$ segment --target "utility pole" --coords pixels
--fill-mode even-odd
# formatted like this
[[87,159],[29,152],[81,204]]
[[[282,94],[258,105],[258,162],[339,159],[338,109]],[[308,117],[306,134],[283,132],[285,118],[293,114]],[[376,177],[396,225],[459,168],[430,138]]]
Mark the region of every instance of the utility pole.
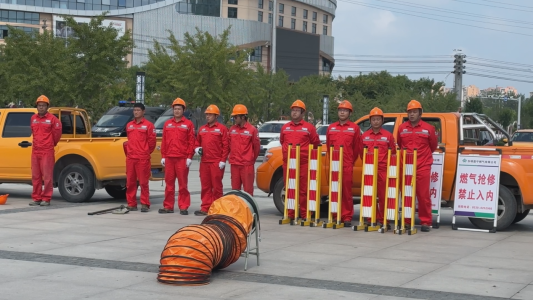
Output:
[[273,74],[276,73],[276,28],[277,12],[276,14],[277,8],[277,0],[273,0],[272,17],[272,38],[271,45],[272,43],[271,52],[271,71]]
[[518,98],[518,107],[517,124],[517,129],[518,131],[521,127],[520,121],[521,109],[521,102],[522,98],[520,95]]
[[454,55],[454,63],[455,63],[453,72],[455,75],[454,89],[456,93],[457,97],[457,100],[461,102],[461,107],[464,107],[465,103],[465,101],[463,95],[463,87],[462,76],[466,73],[464,64],[466,61],[465,59],[466,55],[459,53],[458,53]]

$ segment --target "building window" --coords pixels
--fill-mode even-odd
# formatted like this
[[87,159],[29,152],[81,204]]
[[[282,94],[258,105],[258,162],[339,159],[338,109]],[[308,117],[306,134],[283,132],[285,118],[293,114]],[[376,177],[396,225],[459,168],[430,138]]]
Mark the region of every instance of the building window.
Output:
[[280,3],[279,6],[279,13],[284,13],[284,4]]
[[228,18],[237,18],[237,11],[238,9],[234,7],[228,7]]
[[262,11],[258,11],[258,20],[259,22],[263,22],[263,13]]
[[317,21],[317,12],[314,11],[312,14],[312,21]]
[[273,11],[273,1],[269,1],[269,11]]
[[314,34],[318,33],[316,32],[317,30],[317,25],[314,23],[312,23],[312,33]]
[[[4,10],[0,10],[0,22],[6,22],[21,23],[39,25],[39,14],[37,13],[25,12],[20,11]],[[0,3],[6,3],[1,0],[0,1]]]
[[296,14],[297,8],[293,6],[292,5],[291,12],[291,16],[296,16]]
[[[176,3],[175,6],[176,11],[181,14],[196,15],[209,16],[220,17],[221,9],[221,1],[217,0],[205,0],[201,1],[191,0],[183,0]],[[117,2],[117,0],[111,0],[112,8]],[[102,5],[102,9],[106,9],[106,5]],[[119,4],[123,0],[118,0]],[[93,10],[95,6],[93,3]]]
[[330,72],[331,70],[331,64],[327,59],[323,58],[322,63],[323,61],[322,67],[322,71],[326,72]]
[[303,21],[303,31],[306,32],[307,32],[307,23],[308,25],[307,21]]
[[293,29],[293,31],[296,27],[296,19],[292,18],[291,21],[291,29]]
[[250,55],[250,61],[258,62],[262,62],[262,46],[259,46],[254,48]]
[[283,21],[284,17],[283,16],[279,16],[278,25],[279,27],[283,27]]
[[328,33],[328,26],[323,26],[323,35],[327,35]]
[[258,8],[263,9],[263,0],[258,0]]
[[324,14],[323,17],[323,23],[328,24],[328,15]]
[[238,0],[228,0],[228,4],[233,5],[238,5]]
[[271,24],[272,24],[272,13],[269,13],[268,19],[268,23]]
[[303,19],[308,19],[308,11],[309,10],[305,9],[303,11]]

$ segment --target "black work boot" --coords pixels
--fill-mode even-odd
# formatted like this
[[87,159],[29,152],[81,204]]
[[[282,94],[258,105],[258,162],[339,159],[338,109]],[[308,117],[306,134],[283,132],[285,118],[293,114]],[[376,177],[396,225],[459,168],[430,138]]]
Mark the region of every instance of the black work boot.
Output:
[[41,203],[41,201],[33,201],[29,203],[29,206],[39,206]]
[[149,206],[145,204],[142,204],[141,212],[148,212],[149,210]]
[[136,206],[127,206],[126,208],[130,211],[138,211],[138,207]]
[[421,232],[430,232],[431,226],[427,225],[422,225],[421,228]]
[[208,213],[201,210],[198,210],[194,212],[194,215],[199,216],[206,216]]
[[162,208],[158,210],[158,213],[163,214],[170,213],[174,213],[174,211],[175,210],[166,208]]
[[188,215],[188,210],[180,210],[180,214],[183,215]]

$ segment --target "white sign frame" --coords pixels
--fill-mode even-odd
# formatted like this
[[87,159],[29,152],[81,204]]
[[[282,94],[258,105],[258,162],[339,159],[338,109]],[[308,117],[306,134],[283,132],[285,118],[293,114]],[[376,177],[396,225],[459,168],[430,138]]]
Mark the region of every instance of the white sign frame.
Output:
[[[441,206],[442,197],[443,175],[444,165],[445,153],[441,152],[433,152],[433,163],[431,167],[430,195],[431,201],[431,209],[432,215],[436,215],[437,217],[436,223],[432,227],[438,229],[440,224]],[[436,198],[432,198],[433,189],[435,189]],[[432,180],[437,174],[438,180],[433,182]]]
[[[452,230],[462,230],[495,233],[497,228],[498,214],[499,185],[500,181],[501,153],[499,149],[491,149],[471,148],[473,150],[486,151],[499,151],[499,155],[461,154],[462,149],[471,149],[463,147],[458,155],[455,184],[454,203],[452,225]],[[493,228],[490,230],[467,228],[460,228],[455,225],[456,216],[475,218],[494,219]],[[486,200],[491,192],[492,200],[490,204],[486,203],[482,207],[479,203],[478,198],[484,200],[484,196],[479,188],[479,194],[475,203],[474,200],[473,190],[470,181],[474,182],[479,181],[477,185],[486,186]],[[489,175],[493,175],[492,184],[485,184],[477,176],[484,176]],[[470,175],[465,182],[465,176],[461,175],[467,173]],[[478,170],[484,170],[480,175]],[[466,197],[466,193],[472,196]],[[469,189],[468,193],[465,189]]]

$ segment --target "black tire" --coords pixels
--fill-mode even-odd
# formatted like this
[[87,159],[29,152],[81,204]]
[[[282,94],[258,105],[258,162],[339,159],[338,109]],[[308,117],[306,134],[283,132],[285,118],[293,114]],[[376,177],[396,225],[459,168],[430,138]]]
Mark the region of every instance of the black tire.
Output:
[[279,212],[283,214],[284,212],[285,192],[285,184],[283,180],[283,177],[280,177],[274,186],[273,193],[273,200],[276,207]]
[[521,213],[517,213],[515,218],[512,223],[513,224],[517,223],[521,221],[527,216],[528,216],[528,215],[530,211],[530,209],[527,210]]
[[121,200],[126,199],[126,187],[124,187],[120,185],[106,185],[104,188],[109,195],[115,199],[117,199]]
[[[500,185],[499,190],[498,217],[497,226],[497,230],[501,231],[509,227],[513,222],[516,217],[517,213],[517,203],[515,198],[511,191],[505,186]],[[480,229],[484,229],[489,230],[493,229],[493,220],[489,219],[474,218],[470,218],[471,223]]]
[[78,203],[90,200],[95,192],[95,182],[94,175],[91,169],[81,164],[71,164],[64,168],[59,177],[58,186],[61,195],[67,202]]

